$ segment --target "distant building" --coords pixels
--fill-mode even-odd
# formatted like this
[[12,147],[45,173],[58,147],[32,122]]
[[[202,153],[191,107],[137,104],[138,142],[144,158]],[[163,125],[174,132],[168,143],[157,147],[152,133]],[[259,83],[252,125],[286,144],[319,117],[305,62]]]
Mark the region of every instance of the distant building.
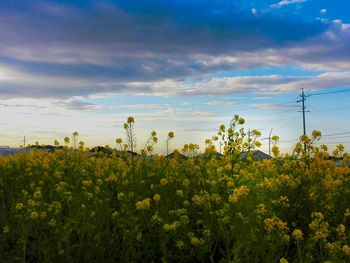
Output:
[[30,149],[28,148],[0,148],[0,156],[15,155],[13,154],[22,153],[29,153],[30,151]]
[[203,158],[208,159],[214,158],[219,159],[224,157],[224,155],[218,152],[212,152],[208,154],[204,153],[199,154],[198,156]]
[[188,158],[188,157],[184,155],[177,151],[175,151],[165,156],[166,158],[170,159],[179,158],[177,159],[187,160]]
[[[271,159],[273,158],[269,155],[259,150],[254,150],[249,152],[252,153],[253,154],[253,158],[257,160],[261,161],[265,159]],[[248,153],[248,152],[242,152],[240,156],[240,158],[246,158]]]

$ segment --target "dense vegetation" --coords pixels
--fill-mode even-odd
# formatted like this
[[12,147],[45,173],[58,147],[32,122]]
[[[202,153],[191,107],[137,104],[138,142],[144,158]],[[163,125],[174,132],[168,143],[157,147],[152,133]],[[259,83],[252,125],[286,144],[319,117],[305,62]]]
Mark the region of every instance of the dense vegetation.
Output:
[[[225,155],[221,158],[214,154],[213,140],[206,140],[205,156],[196,156],[197,145],[186,145],[182,152],[190,158],[183,158],[175,154],[173,159],[158,156],[148,157],[157,141],[156,132],[152,133],[140,156],[128,155],[126,150],[134,150],[135,144],[133,130],[134,120],[130,117],[125,125],[127,137],[126,143],[117,138],[118,146],[125,154],[115,151],[110,156],[102,153],[93,154],[81,144],[79,149],[66,147],[53,153],[37,151],[0,158],[0,254],[3,262],[350,262],[350,170],[348,166],[349,158],[340,144],[332,155],[343,157],[343,167],[338,167],[329,157],[326,146],[315,147],[314,142],[319,139],[321,134],[315,130],[310,137],[302,136],[292,155],[280,155],[277,145],[278,137],[274,137],[274,159],[257,161],[249,154],[242,156],[241,152],[248,152],[261,145],[258,141],[259,131],[253,131],[248,135],[241,126],[245,121],[236,115],[228,129],[223,125],[214,140],[221,139],[225,144]],[[169,140],[173,138],[174,133],[169,133]]]

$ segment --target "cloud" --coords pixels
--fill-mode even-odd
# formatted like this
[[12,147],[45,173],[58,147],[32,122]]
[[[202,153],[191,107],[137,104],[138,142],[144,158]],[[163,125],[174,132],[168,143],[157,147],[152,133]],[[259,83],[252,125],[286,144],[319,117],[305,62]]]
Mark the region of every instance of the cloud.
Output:
[[[106,94],[123,94],[183,96],[269,92],[270,86],[282,92],[299,80],[288,77],[267,76],[232,79],[219,78],[206,81],[201,78],[220,72],[238,69],[248,69],[260,67],[281,67],[296,65],[303,69],[335,71],[347,71],[350,65],[350,40],[349,25],[339,20],[326,23],[318,21],[306,22],[293,15],[283,16],[270,13],[255,13],[253,9],[243,9],[229,1],[163,1],[157,0],[153,2],[136,0],[94,3],[90,2],[83,6],[79,6],[73,2],[63,1],[56,3],[37,1],[23,3],[17,0],[11,1],[4,0],[0,5],[0,31],[1,35],[0,56],[0,98],[24,97],[68,99],[72,101],[75,96],[86,96]],[[305,0],[283,0],[276,4],[282,6],[305,2]],[[88,108],[92,105],[67,105],[63,107]],[[279,86],[273,81],[283,83],[288,86]],[[22,8],[14,8],[18,4]],[[224,84],[221,88],[218,83]]]
[[170,96],[201,96],[205,95],[216,96],[226,96],[236,94],[268,94],[285,93],[298,91],[302,88],[307,90],[322,89],[338,87],[338,88],[350,86],[350,71],[336,71],[323,73],[312,76],[285,76],[275,75],[253,76],[211,78],[213,79],[199,81],[195,83],[175,82],[172,83],[168,82],[169,87],[177,87],[175,88],[168,88],[165,83],[144,84],[149,86],[153,91],[155,95]]
[[238,105],[240,103],[235,102],[219,101],[212,101],[205,103],[210,106],[221,107],[229,107]]
[[44,109],[48,107],[45,106],[34,105],[22,104],[14,104],[4,103],[0,103],[0,107],[13,108],[33,108]]
[[59,106],[63,106],[65,108],[69,110],[92,110],[97,108],[97,105],[92,103],[89,103],[81,101],[75,100],[71,100],[73,101],[59,101],[55,103],[55,104]]
[[309,0],[283,0],[281,1],[276,4],[271,5],[270,7],[275,8],[280,8],[287,5],[294,4],[298,4],[303,3]]
[[290,104],[277,104],[265,103],[262,103],[258,104],[252,104],[250,105],[259,109],[280,109],[294,107],[299,107],[299,105],[293,105],[293,106]]
[[321,9],[320,12],[321,15],[323,15],[327,13],[327,9]]

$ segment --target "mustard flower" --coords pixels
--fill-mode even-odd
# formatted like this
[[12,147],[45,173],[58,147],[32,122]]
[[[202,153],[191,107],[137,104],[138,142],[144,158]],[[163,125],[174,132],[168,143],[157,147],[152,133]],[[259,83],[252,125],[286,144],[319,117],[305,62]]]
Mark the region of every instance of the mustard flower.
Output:
[[180,197],[183,197],[183,191],[179,189],[177,190],[176,191],[176,195]]
[[34,211],[31,213],[31,219],[35,220],[38,219],[39,215],[38,212]]
[[51,219],[48,223],[49,226],[54,227],[56,226],[56,220],[55,219]]
[[198,238],[193,236],[190,241],[193,246],[199,246],[201,244],[201,240]]
[[155,194],[153,197],[153,199],[155,202],[159,202],[161,198],[159,194]]
[[6,234],[10,232],[10,227],[8,226],[4,226],[3,229],[3,233]]
[[168,184],[168,180],[166,178],[162,178],[160,181],[160,183],[163,187],[164,186]]
[[350,255],[350,247],[347,245],[343,245],[342,250],[346,255]]
[[150,204],[151,200],[150,198],[147,198],[141,201],[137,201],[136,204],[136,209],[139,210],[148,210],[150,208]]
[[298,241],[303,239],[303,232],[299,229],[294,229],[292,233],[292,235],[297,241],[298,239]]
[[186,179],[185,179],[182,181],[182,185],[186,187],[188,187],[190,184],[190,180]]
[[176,243],[176,247],[181,250],[183,249],[185,245],[183,241],[177,241]]
[[36,199],[40,199],[42,196],[41,191],[36,191],[35,193],[34,191],[33,198]]
[[121,192],[117,194],[117,198],[118,200],[122,200],[124,198],[125,194],[122,192]]
[[128,117],[127,122],[129,124],[136,122],[135,121],[133,117]]
[[173,139],[174,137],[174,131],[173,133],[172,131],[168,133],[168,137],[169,139]]
[[343,235],[344,235],[346,228],[343,224],[339,224],[337,228],[337,232],[340,236]]
[[16,210],[20,211],[24,208],[24,204],[22,203],[17,203],[16,206]]

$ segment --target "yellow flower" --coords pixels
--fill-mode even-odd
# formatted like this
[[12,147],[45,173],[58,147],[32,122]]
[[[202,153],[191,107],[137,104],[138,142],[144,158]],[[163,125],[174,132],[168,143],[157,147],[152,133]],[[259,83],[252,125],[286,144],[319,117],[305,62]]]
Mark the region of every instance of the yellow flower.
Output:
[[279,136],[275,135],[271,137],[271,140],[276,141],[280,140],[279,139]]
[[314,130],[312,133],[312,137],[317,138],[321,136],[321,132],[317,130]]
[[198,205],[202,205],[204,202],[205,201],[203,197],[198,195],[194,195],[192,198],[192,202]]
[[115,218],[116,218],[121,214],[117,211],[116,211],[112,213],[112,217]]
[[245,122],[246,121],[242,118],[239,118],[238,120],[238,124],[243,125]]
[[293,233],[292,231],[292,235],[297,241],[298,239],[298,241],[303,239],[303,232],[299,229],[294,229]]
[[159,194],[155,194],[153,197],[153,199],[155,202],[159,202],[161,198]]
[[56,220],[55,219],[51,219],[48,223],[49,226],[55,227],[56,225]]
[[104,183],[103,182],[101,179],[97,179],[96,182],[97,185],[100,186]]
[[337,226],[337,231],[339,235],[343,235],[345,232],[346,228],[343,224],[339,224],[338,228]]
[[92,180],[83,180],[82,183],[85,187],[88,187],[92,185]]
[[274,229],[287,230],[287,223],[284,222],[277,217],[273,217],[271,218],[267,218],[264,220],[265,226],[268,232],[272,232]]
[[168,133],[168,137],[169,139],[173,139],[174,137],[174,131],[173,133],[172,131]]
[[36,191],[35,193],[34,191],[33,198],[36,199],[40,199],[42,196],[41,191]]
[[184,242],[182,241],[177,241],[176,243],[176,247],[181,250],[184,248]]
[[134,123],[135,122],[133,117],[128,117],[127,122],[129,124]]
[[148,210],[150,208],[150,204],[151,200],[150,198],[147,198],[141,201],[137,201],[136,204],[136,209],[139,210]]
[[28,205],[31,209],[32,208],[36,206],[36,202],[34,200],[30,199],[28,201]]
[[176,195],[180,197],[183,197],[183,191],[178,189],[177,191],[176,189]]
[[162,178],[160,181],[160,183],[163,187],[164,186],[168,184],[168,180],[166,178]]
[[193,236],[191,239],[191,243],[193,246],[197,246],[201,244],[201,240],[196,237]]
[[234,192],[229,196],[229,200],[227,200],[231,203],[235,203],[239,201],[238,200],[242,197],[247,195],[249,191],[249,189],[245,186],[241,186],[238,188],[234,189]]
[[227,171],[231,171],[232,167],[231,164],[226,164],[228,165],[225,165],[224,169]]
[[259,146],[260,148],[262,144],[260,143],[262,142],[256,141],[255,140],[254,145],[259,148]]
[[279,261],[279,263],[288,263],[288,262],[285,258],[281,258]]
[[38,212],[34,211],[31,213],[31,218],[34,220],[38,219],[39,215]]
[[17,203],[16,206],[16,210],[20,211],[21,210],[24,208],[24,204],[22,203]]
[[122,200],[124,197],[125,196],[123,192],[121,192],[117,194],[117,198],[118,200]]
[[342,250],[346,255],[350,255],[350,247],[347,245],[343,245]]
[[209,237],[211,236],[211,231],[209,230],[204,230],[203,233],[204,236]]
[[4,226],[3,231],[4,235],[5,234],[10,232],[10,227],[8,226]]
[[350,210],[348,209],[346,209],[344,215],[346,217],[350,217]]
[[188,187],[190,183],[191,182],[187,179],[184,179],[182,183],[183,186]]
[[272,153],[276,156],[280,155],[279,154],[279,147],[277,146],[273,146],[272,149]]
[[258,204],[256,209],[255,212],[260,215],[262,215],[266,214],[267,210],[265,205],[263,203],[259,203],[261,204]]

